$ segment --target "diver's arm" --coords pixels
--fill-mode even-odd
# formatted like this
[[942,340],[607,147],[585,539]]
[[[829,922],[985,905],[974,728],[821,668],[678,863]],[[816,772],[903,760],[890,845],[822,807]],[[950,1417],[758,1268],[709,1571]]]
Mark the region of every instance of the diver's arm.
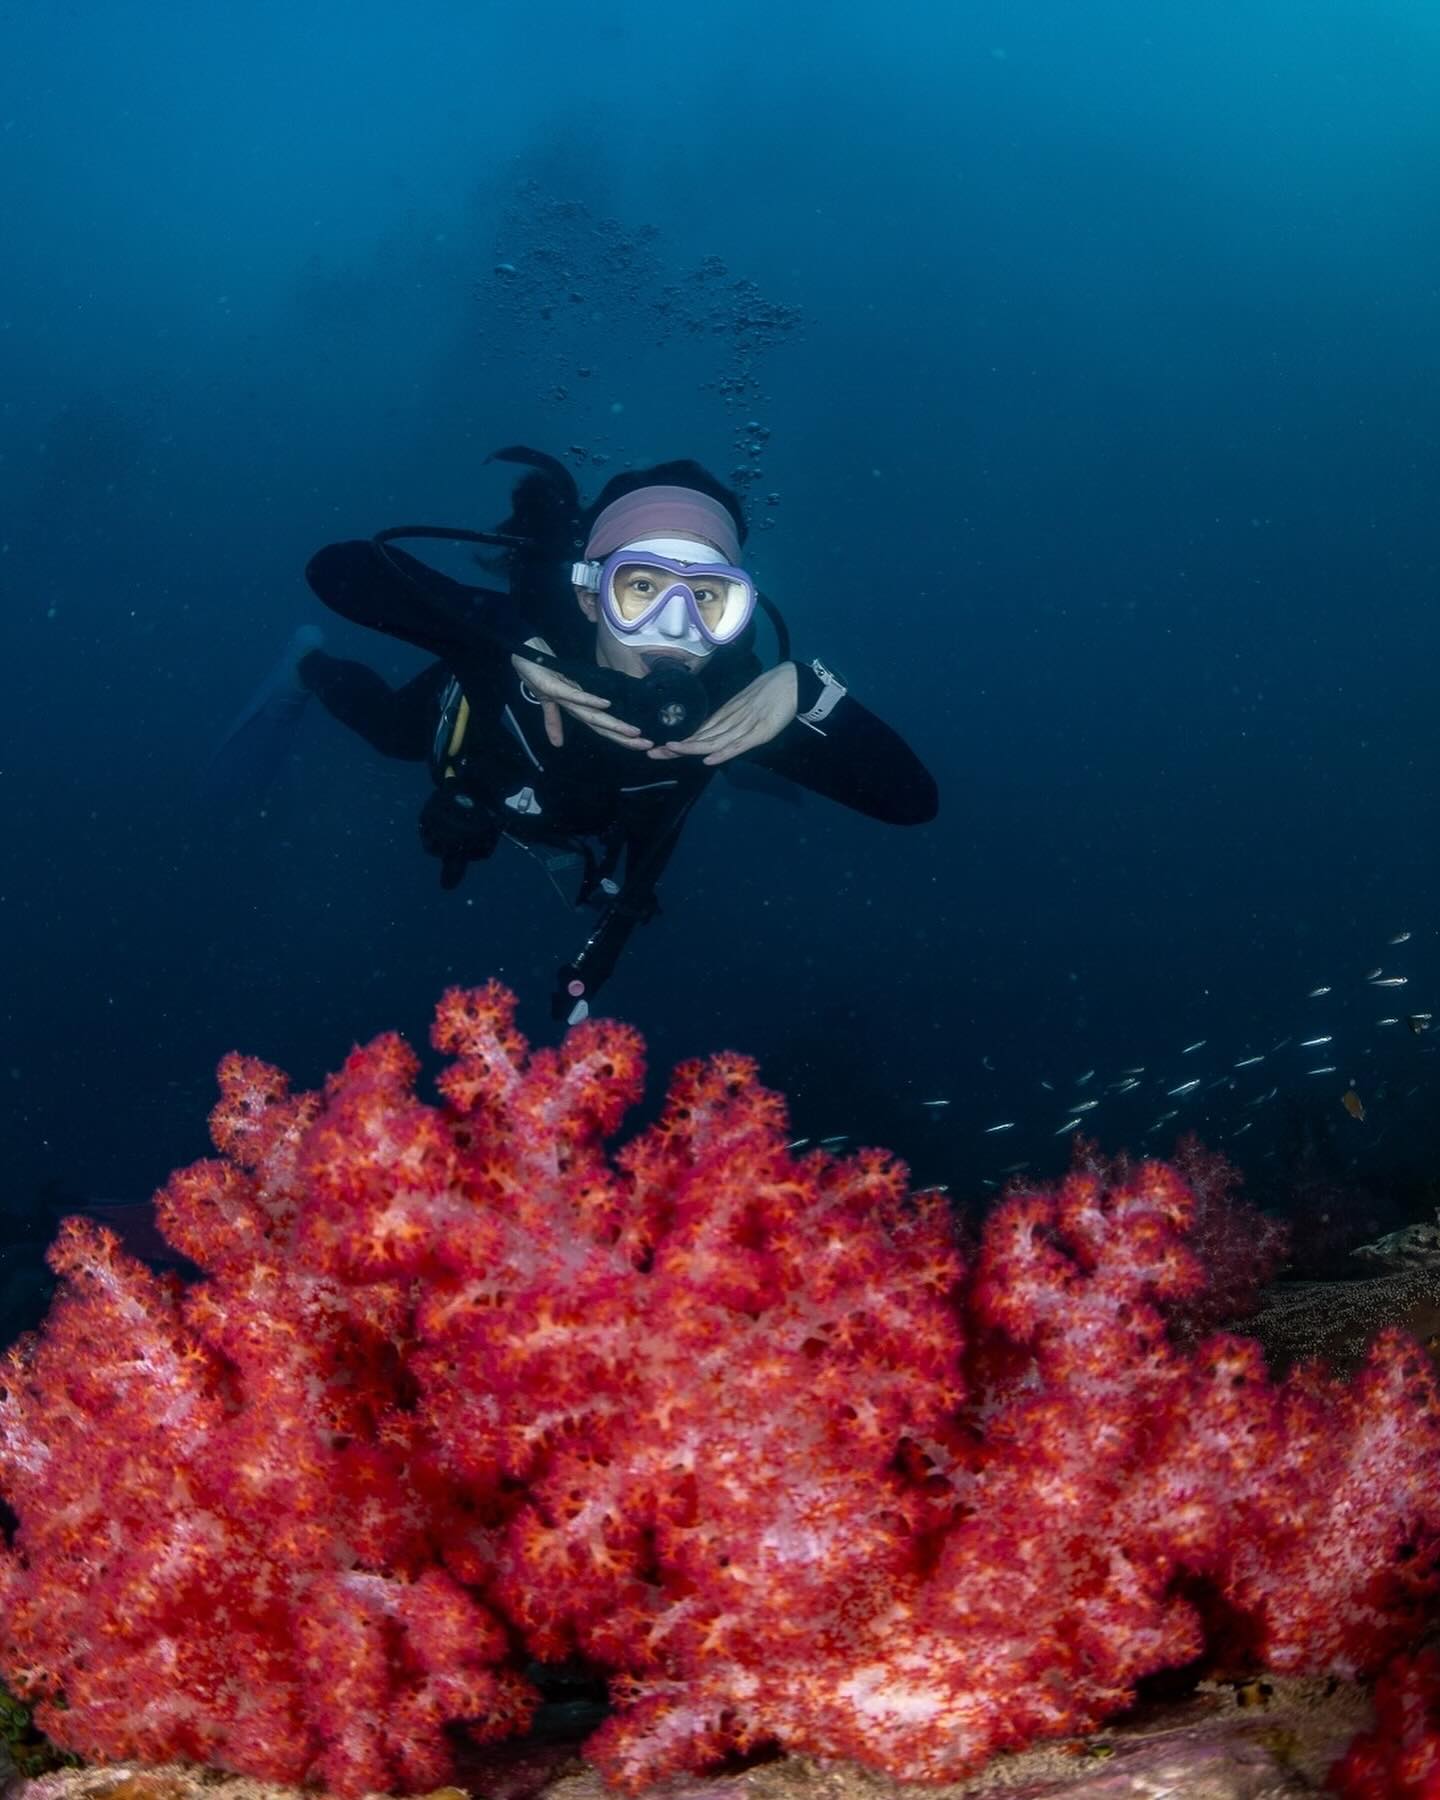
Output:
[[[330,609],[354,623],[377,630],[449,661],[461,653],[472,658],[484,649],[484,637],[476,631],[477,609],[500,595],[455,581],[388,544],[383,550],[367,539],[330,544],[310,558],[305,577],[318,598]],[[497,644],[495,651],[497,661],[505,654]]]
[[922,825],[937,816],[939,795],[933,776],[900,736],[818,666],[797,662],[797,717],[777,737],[743,758],[881,822]]

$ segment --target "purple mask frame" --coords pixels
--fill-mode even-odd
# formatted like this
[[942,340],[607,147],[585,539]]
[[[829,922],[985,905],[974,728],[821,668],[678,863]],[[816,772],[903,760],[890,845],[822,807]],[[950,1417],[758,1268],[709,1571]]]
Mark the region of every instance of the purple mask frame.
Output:
[[[683,596],[688,619],[707,643],[718,648],[735,642],[753,617],[757,596],[752,578],[742,568],[719,561],[680,562],[649,551],[617,550],[605,559],[599,577],[599,603],[609,628],[623,639],[635,636],[654,623],[676,594]],[[620,567],[657,568],[677,577],[645,610],[634,618],[625,619],[611,600],[613,578]],[[702,584],[706,576],[725,580],[744,589],[743,604],[727,607],[727,628],[719,635],[706,624],[690,583],[692,579]],[[728,621],[732,610],[738,616],[732,626]]]

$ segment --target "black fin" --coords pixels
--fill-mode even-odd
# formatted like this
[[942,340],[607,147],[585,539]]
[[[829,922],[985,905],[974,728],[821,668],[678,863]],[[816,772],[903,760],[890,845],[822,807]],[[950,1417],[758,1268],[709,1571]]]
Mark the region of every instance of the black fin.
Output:
[[486,459],[487,463],[500,460],[527,466],[547,474],[564,493],[568,501],[578,510],[581,503],[579,491],[571,470],[557,459],[544,452],[521,445],[513,445],[495,451]]

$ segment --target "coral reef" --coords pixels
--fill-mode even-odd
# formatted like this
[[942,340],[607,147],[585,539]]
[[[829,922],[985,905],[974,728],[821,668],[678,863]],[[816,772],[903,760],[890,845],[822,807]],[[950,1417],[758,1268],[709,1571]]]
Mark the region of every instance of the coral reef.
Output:
[[183,1759],[343,1793],[432,1789],[449,1776],[455,1725],[484,1740],[523,1730],[533,1706],[524,1660],[579,1657],[608,1678],[615,1710],[586,1748],[611,1781],[634,1790],[672,1770],[711,1768],[764,1746],[858,1761],[904,1779],[957,1779],[1000,1749],[1085,1731],[1129,1702],[1142,1676],[1181,1665],[1354,1675],[1413,1645],[1433,1603],[1440,1528],[1440,1402],[1430,1361],[1401,1333],[1383,1333],[1349,1383],[1307,1363],[1276,1384],[1254,1340],[1199,1330],[1244,1284],[1232,1198],[1216,1168],[1083,1161],[1057,1188],[1010,1193],[989,1218],[967,1267],[941,1198],[908,1193],[903,1169],[881,1153],[791,1155],[783,1105],[739,1056],[681,1068],[657,1123],[612,1153],[605,1144],[642,1088],[642,1046],[626,1027],[592,1020],[534,1055],[513,1028],[513,1000],[495,985],[445,996],[437,1016],[441,1104],[416,1098],[417,1058],[393,1035],[355,1051],[321,1093],[295,1095],[273,1068],[227,1057],[212,1132],[219,1157],[175,1174],[156,1202],[165,1237],[205,1273],[193,1286],[144,1268],[104,1230],[70,1220],[51,1255],[63,1289],[42,1332],[12,1350],[0,1375],[0,1485],[20,1524],[0,1564],[0,1671],[57,1743],[93,1759]]
[[1440,1351],[1440,1268],[1416,1266],[1362,1279],[1278,1282],[1266,1290],[1259,1313],[1245,1325],[1262,1342],[1273,1364],[1284,1368],[1300,1360],[1319,1358],[1331,1367],[1346,1373],[1361,1367],[1376,1336],[1387,1327],[1398,1327],[1422,1345],[1434,1361]]

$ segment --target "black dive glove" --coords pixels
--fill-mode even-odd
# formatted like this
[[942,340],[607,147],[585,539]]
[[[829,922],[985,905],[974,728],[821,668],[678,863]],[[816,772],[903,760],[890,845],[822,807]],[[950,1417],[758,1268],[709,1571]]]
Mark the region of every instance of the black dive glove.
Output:
[[419,818],[420,841],[424,851],[441,860],[440,881],[442,889],[453,889],[459,884],[470,861],[487,858],[495,848],[500,838],[500,823],[489,810],[452,784],[435,790],[426,801]]

